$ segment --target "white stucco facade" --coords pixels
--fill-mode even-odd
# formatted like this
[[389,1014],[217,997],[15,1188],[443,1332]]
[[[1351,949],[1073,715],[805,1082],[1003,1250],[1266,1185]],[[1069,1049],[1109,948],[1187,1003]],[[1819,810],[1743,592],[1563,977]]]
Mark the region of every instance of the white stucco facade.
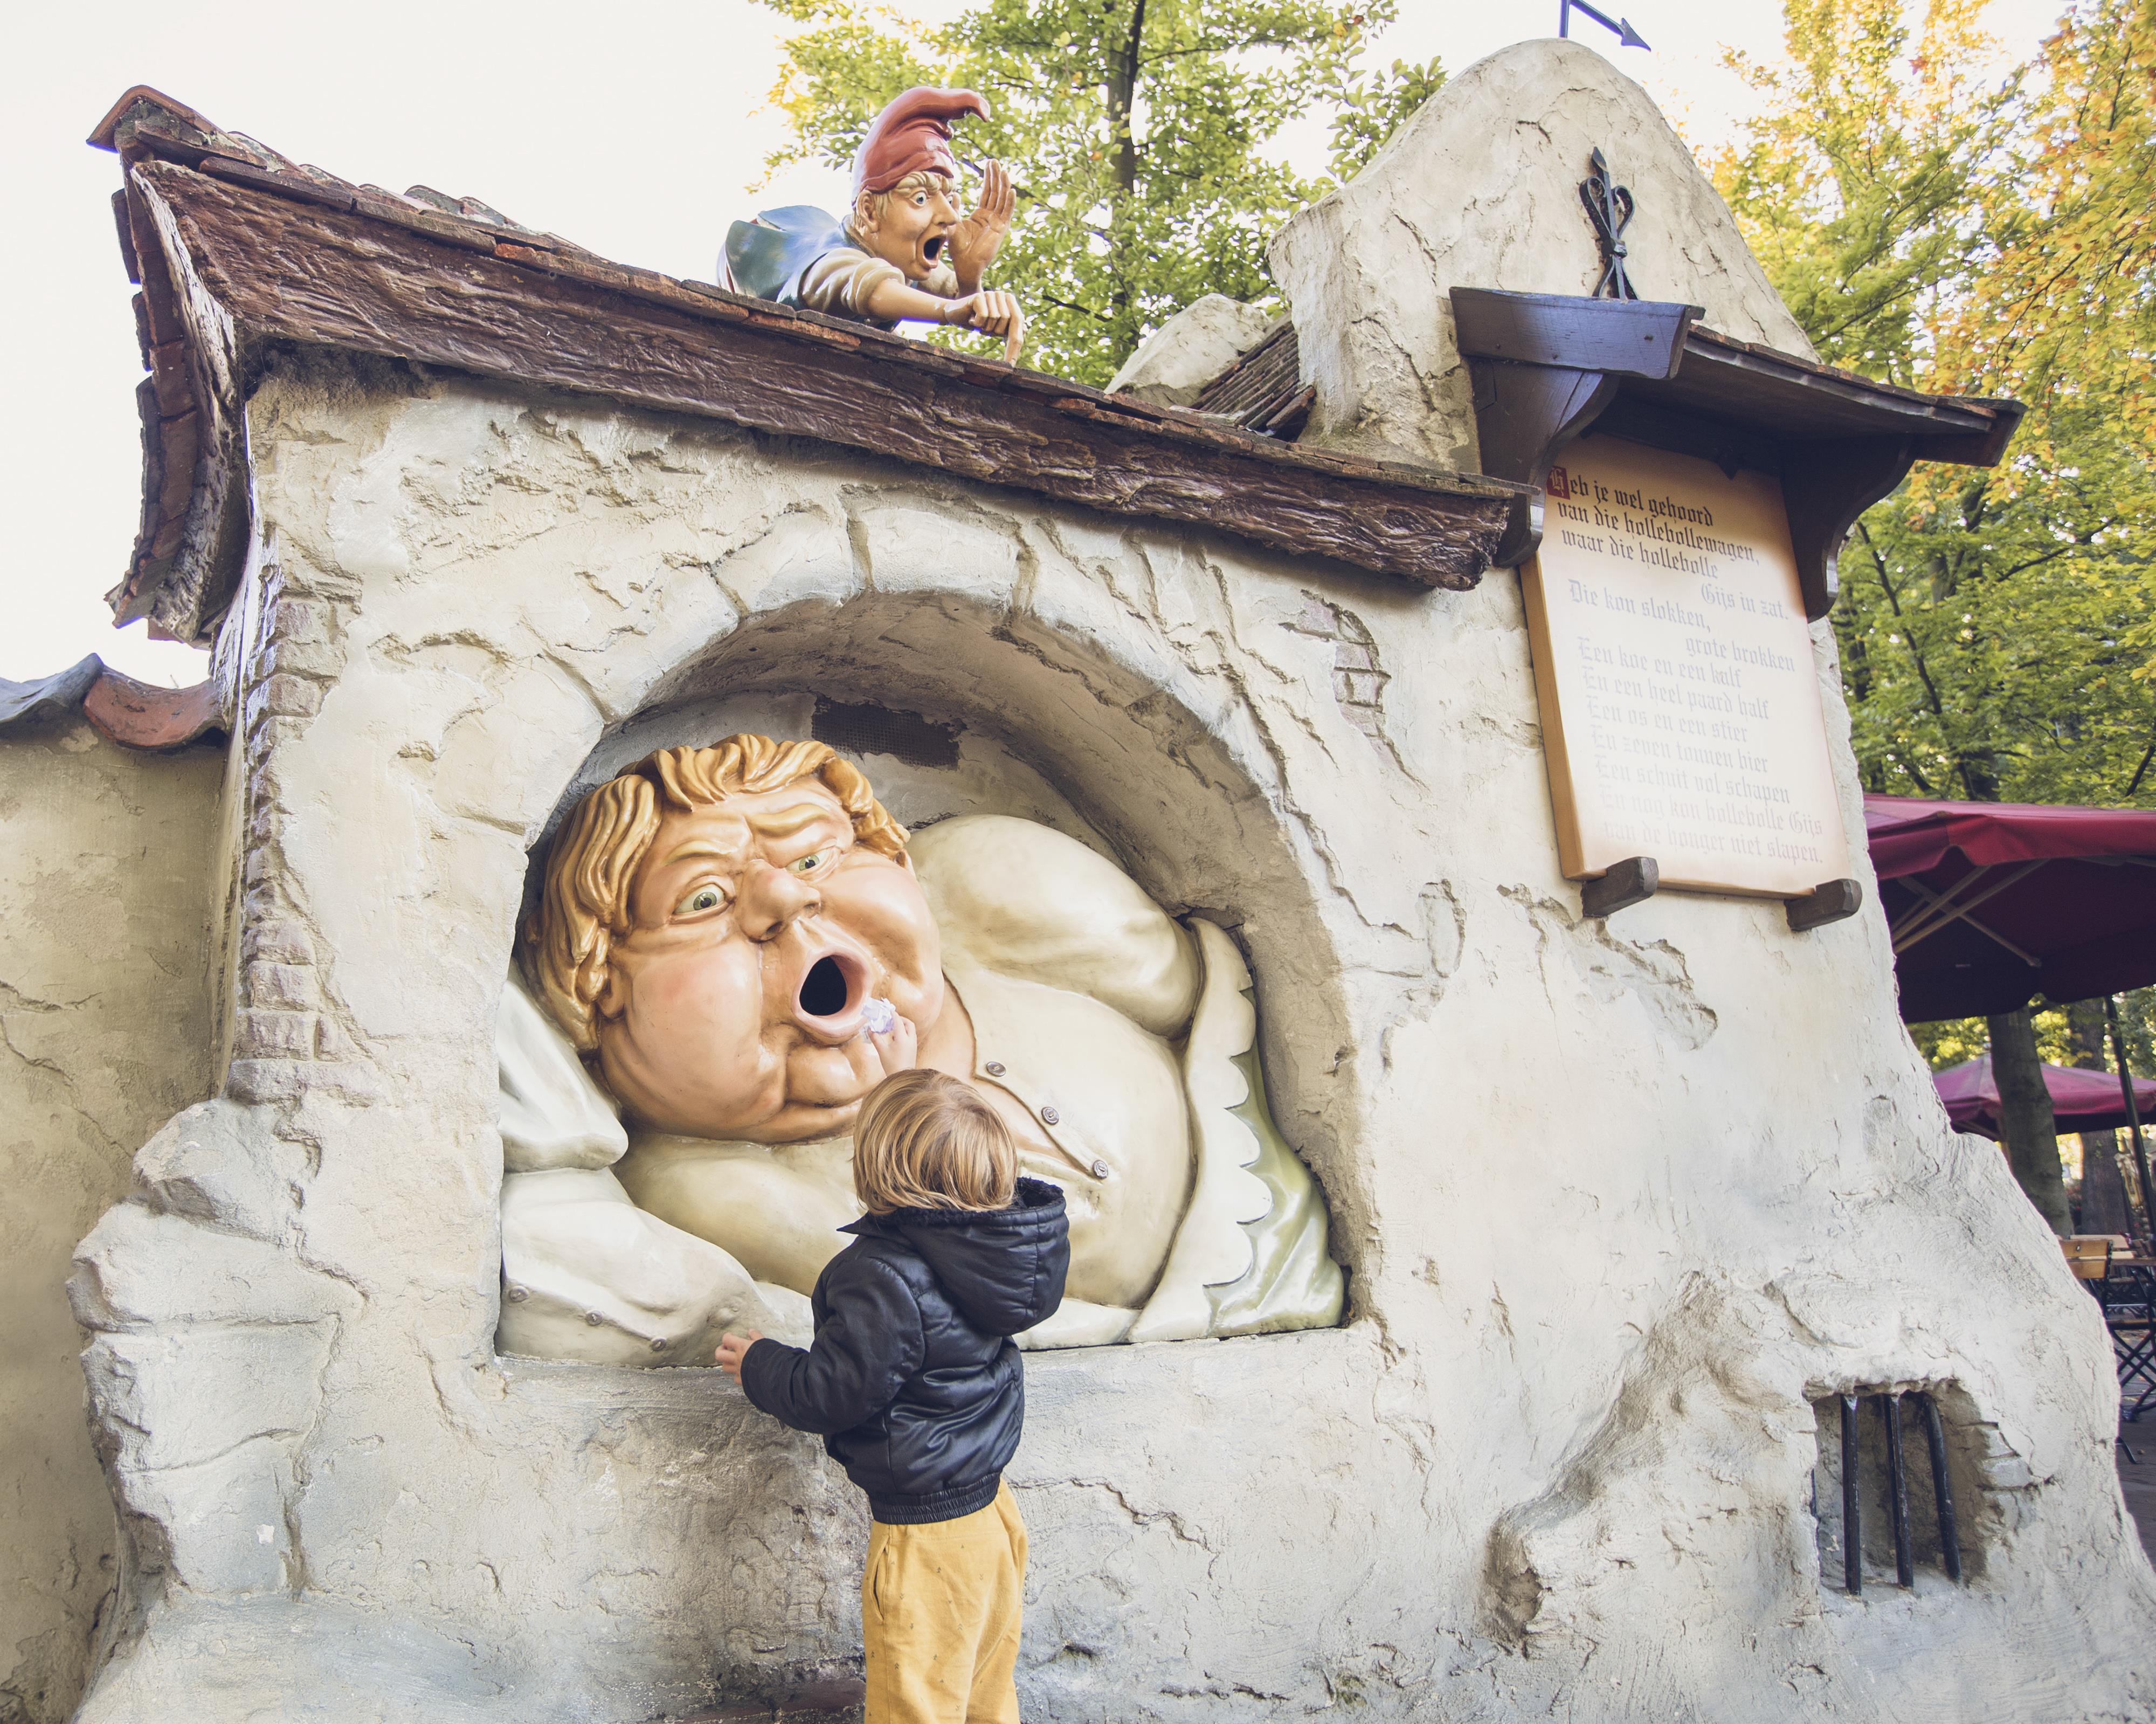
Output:
[[[2156,1708],[2156,1590],[2112,1473],[2111,1355],[2100,1320],[1992,1147],[1953,1135],[1896,1013],[1889,939],[1877,912],[1796,936],[1778,903],[1668,894],[1596,923],[1559,872],[1517,580],[1440,593],[721,426],[320,354],[279,361],[249,404],[254,550],[218,653],[240,711],[226,796],[221,1098],[179,1116],[137,1157],[138,1188],[83,1241],[74,1285],[100,1438],[130,1552],[87,1724],[171,1718],[639,1721],[790,1686],[856,1657],[863,1505],[814,1442],[767,1420],[716,1370],[632,1371],[500,1359],[495,1016],[533,844],[572,784],[730,704],[802,713],[818,695],[958,726],[967,811],[1023,812],[1106,848],[1159,905],[1231,930],[1254,973],[1273,1117],[1322,1184],[1350,1290],[1346,1326],[1286,1336],[1082,1348],[1029,1357],[1027,1435],[1010,1475],[1033,1541],[1020,1696],[1040,1720],[1263,1719],[1355,1707],[1380,1719],[2133,1718]],[[1462,156],[1478,90],[1543,79],[1552,112],[1631,113],[1645,95],[1547,43],[1537,64],[1465,73],[1364,177],[1281,242],[1324,425],[1457,454],[1459,402],[1431,387],[1312,333],[1352,316],[1413,325],[1427,235],[1363,233],[1358,201],[1578,172],[1568,138],[1501,168]],[[1929,1388],[1945,1412],[1969,1575],[1845,1598],[1821,1573],[1811,1502],[1817,1398],[1857,1387]],[[1476,285],[1584,288],[1512,275],[1495,241],[1592,256],[1559,183],[1507,213],[1488,190],[1447,251]],[[1604,141],[1645,209],[1695,169],[1638,127]],[[1812,634],[1846,825],[1863,829],[1829,631]],[[1660,280],[1643,260],[1641,290],[1710,301],[1711,270]],[[1342,638],[1372,658],[1350,701],[1335,675]]]

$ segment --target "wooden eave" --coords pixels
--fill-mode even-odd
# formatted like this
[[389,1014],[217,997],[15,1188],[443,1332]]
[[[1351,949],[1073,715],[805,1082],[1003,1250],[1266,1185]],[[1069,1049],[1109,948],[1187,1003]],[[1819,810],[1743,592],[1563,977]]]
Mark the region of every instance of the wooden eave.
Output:
[[1893,490],[1917,459],[1989,466],[2001,459],[2024,411],[2015,400],[1932,395],[1886,384],[1757,344],[1743,342],[1700,325],[1701,306],[1454,288],[1451,295],[1458,346],[1471,372],[1484,472],[1535,488],[1516,511],[1496,560],[1510,564],[1532,554],[1541,536],[1541,487],[1561,450],[1592,430],[1777,475],[1783,485],[1808,616],[1817,619],[1830,609],[1835,590],[1835,557],[1859,514]]
[[711,417],[764,433],[802,437],[1111,513],[1229,535],[1276,551],[1332,559],[1427,588],[1475,586],[1524,493],[1504,480],[1301,448],[1183,410],[1154,407],[1043,374],[596,258],[557,238],[520,228],[473,201],[387,193],[297,166],[148,90],[125,97],[91,141],[119,151],[126,170],[115,206],[136,301],[144,356],[145,504],[134,563],[110,598],[120,622],[149,616],[154,634],[205,641],[228,601],[245,546],[239,415],[267,354],[283,345],[323,346],[603,397],[633,406]]

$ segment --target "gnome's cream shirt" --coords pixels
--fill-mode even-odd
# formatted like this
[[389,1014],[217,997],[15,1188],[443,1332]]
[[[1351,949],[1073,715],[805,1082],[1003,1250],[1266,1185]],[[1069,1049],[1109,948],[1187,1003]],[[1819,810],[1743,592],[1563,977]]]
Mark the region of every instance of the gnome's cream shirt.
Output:
[[[976,1082],[1004,1106],[1022,1108],[1050,1151],[1028,1150],[1024,1170],[1063,1186],[1070,1214],[1074,1264],[1065,1307],[1026,1339],[1030,1345],[1073,1345],[1320,1326],[1338,1321],[1344,1288],[1325,1249],[1326,1213],[1312,1178],[1271,1126],[1257,1072],[1248,972],[1229,936],[1208,923],[1179,926],[1117,868],[1082,844],[1036,823],[988,815],[951,819],[916,834],[909,849],[942,936],[945,975],[973,1018]],[[601,1217],[614,1232],[639,1224],[679,1242],[652,1252],[708,1276],[721,1259],[729,1307],[785,1305],[784,1288],[805,1294],[842,1240],[830,1229],[860,1213],[851,1192],[850,1141],[774,1147],[640,1133],[618,1171],[603,1173],[613,1203],[635,1200],[634,1217]],[[573,1231],[558,1214],[543,1249],[519,1261],[518,1197],[505,1185],[505,1280],[524,1297],[505,1308],[503,1332],[537,1329],[533,1302],[588,1308],[531,1338],[550,1357],[639,1357],[601,1335],[614,1321],[590,1301],[591,1274],[577,1276],[574,1300],[543,1296],[573,1267]],[[671,1333],[639,1339],[652,1363],[680,1357]],[[685,1313],[713,1303],[707,1290],[683,1288]],[[505,1143],[512,1170],[519,1158],[506,1117]]]

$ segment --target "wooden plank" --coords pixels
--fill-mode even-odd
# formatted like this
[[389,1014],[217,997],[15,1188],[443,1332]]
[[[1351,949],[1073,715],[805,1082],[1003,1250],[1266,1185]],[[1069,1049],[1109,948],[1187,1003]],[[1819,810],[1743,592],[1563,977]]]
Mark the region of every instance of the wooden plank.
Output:
[[1848,534],[1865,511],[1892,492],[1907,473],[1915,459],[1911,438],[1861,437],[1830,442],[1792,444],[1784,450],[1781,475],[1807,618],[1815,621],[1829,613],[1839,587],[1838,557]]
[[[1618,873],[1630,858],[1652,857],[1661,888],[1786,898],[1809,894],[1847,865],[1833,764],[1781,487],[1771,475],[1749,470],[1727,475],[1709,460],[1661,452],[1597,434],[1573,445],[1548,477],[1549,520],[1538,555],[1521,573],[1562,867],[1571,879]],[[1609,885],[1586,895],[1590,906],[1618,892]]]
[[1581,892],[1583,915],[1588,918],[1603,919],[1653,897],[1660,889],[1660,871],[1656,858],[1635,855],[1612,864],[1602,875],[1583,883]]
[[1927,435],[1964,439],[1974,454],[1994,436],[2003,416],[2009,434],[2020,415],[2016,403],[2010,417],[1998,411],[2007,403],[1974,403],[1960,398],[1918,396],[1744,344],[1717,342],[1702,334],[1688,344],[1682,370],[1675,380],[1672,394],[1707,411],[1777,425],[1784,436]]
[[408,228],[233,184],[159,161],[134,169],[139,187],[165,203],[187,267],[249,339],[326,345],[606,396],[644,407],[717,418],[764,432],[802,436],[1094,508],[1227,532],[1290,554],[1326,557],[1427,587],[1473,587],[1502,533],[1516,486],[1307,451],[1168,418],[1140,419],[1072,385],[978,362],[954,378],[942,355],[911,355],[911,342],[863,340],[854,352],[835,352],[826,331],[742,320],[739,309],[665,281],[558,254],[516,261],[449,246]]
[[1682,304],[1518,293],[1455,286],[1450,291],[1457,343],[1463,356],[1661,379],[1674,376],[1685,355],[1688,330],[1704,308]]
[[1785,914],[1788,925],[1794,932],[1810,931],[1856,915],[1863,906],[1863,894],[1861,884],[1853,879],[1840,878],[1820,883],[1810,895],[1786,900]]

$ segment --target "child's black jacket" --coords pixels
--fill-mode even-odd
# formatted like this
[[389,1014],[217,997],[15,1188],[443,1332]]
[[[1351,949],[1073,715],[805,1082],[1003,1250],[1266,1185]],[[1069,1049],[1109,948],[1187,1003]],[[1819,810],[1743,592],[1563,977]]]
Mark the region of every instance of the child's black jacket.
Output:
[[807,1352],[766,1338],[752,1345],[743,1360],[740,1382],[753,1404],[793,1428],[824,1435],[826,1449],[868,1495],[875,1519],[891,1525],[955,1519],[990,1504],[1022,1431],[1024,1384],[1019,1351],[1009,1337],[1047,1317],[1061,1301],[1070,1255],[1063,1193],[1048,1183],[1020,1179],[1014,1204],[997,1212],[911,1208],[864,1217],[844,1229],[856,1239],[824,1268],[813,1295],[815,1339]]

